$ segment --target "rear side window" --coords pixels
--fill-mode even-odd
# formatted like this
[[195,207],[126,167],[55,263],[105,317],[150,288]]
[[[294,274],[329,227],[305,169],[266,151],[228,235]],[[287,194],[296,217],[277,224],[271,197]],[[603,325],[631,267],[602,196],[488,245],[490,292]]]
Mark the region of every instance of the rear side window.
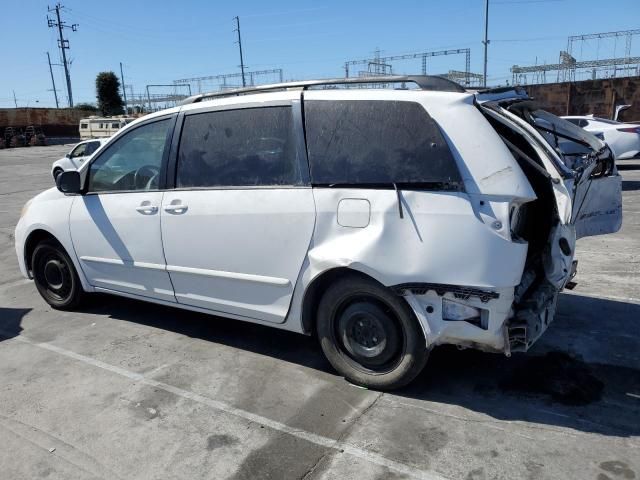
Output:
[[385,101],[331,101],[317,100],[304,103],[307,145],[312,178],[312,182],[317,185],[338,184],[356,185],[361,184],[418,184],[446,189],[457,189],[462,187],[460,175],[450,150],[438,126],[421,105],[413,102]]
[[90,155],[96,151],[100,145],[100,142],[92,142],[88,143],[85,151],[85,155]]
[[259,186],[294,185],[302,183],[296,152],[291,107],[264,107],[211,112],[189,115],[185,117],[179,146],[176,187]]

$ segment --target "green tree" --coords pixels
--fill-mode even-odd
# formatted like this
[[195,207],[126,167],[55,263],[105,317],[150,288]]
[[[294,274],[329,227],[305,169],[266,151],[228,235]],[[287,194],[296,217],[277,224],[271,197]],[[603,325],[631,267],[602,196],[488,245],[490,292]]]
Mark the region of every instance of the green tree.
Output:
[[100,72],[96,78],[96,87],[98,108],[104,116],[119,115],[124,113],[124,104],[119,91],[120,87],[120,83],[114,72]]
[[74,108],[79,110],[83,110],[93,112],[97,112],[98,108],[94,105],[89,103],[81,103],[75,105]]

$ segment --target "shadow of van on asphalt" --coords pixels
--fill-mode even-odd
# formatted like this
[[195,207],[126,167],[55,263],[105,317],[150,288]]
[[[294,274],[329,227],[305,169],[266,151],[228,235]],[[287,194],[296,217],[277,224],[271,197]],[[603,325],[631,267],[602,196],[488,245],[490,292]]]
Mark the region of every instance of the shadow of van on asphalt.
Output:
[[0,342],[18,336],[22,331],[21,323],[24,316],[29,313],[32,309],[28,308],[10,308],[0,307]]
[[[393,393],[418,404],[423,400],[460,406],[502,420],[532,422],[621,437],[640,435],[640,305],[563,293],[560,297],[556,319],[531,351],[526,354],[515,354],[510,358],[500,355],[446,346],[434,349],[425,370],[411,385]],[[316,339],[272,328],[121,298],[114,302],[101,294],[85,311],[107,315],[115,319],[139,323],[297,364],[323,372],[328,377],[335,373],[324,357]]]

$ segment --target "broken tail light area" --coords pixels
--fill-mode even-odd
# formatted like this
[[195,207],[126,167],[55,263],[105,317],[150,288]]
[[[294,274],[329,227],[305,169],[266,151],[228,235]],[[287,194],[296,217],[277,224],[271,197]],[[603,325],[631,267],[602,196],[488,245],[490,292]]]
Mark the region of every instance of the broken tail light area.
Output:
[[442,319],[445,321],[465,321],[471,324],[479,327],[485,329],[487,328],[486,322],[487,318],[485,318],[484,325],[482,319],[482,310],[478,308],[451,300],[443,297],[442,302]]
[[514,287],[496,288],[484,288],[428,283],[413,283],[393,286],[394,291],[405,299],[414,312],[424,331],[428,347],[441,344],[452,344],[497,353],[505,353],[504,336],[505,324],[512,314]]

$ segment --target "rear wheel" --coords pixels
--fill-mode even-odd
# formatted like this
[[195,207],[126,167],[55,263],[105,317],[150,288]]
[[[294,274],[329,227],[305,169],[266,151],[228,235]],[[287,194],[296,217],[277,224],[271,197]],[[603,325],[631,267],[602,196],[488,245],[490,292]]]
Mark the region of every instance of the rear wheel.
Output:
[[32,269],[35,284],[39,292],[48,304],[57,309],[72,309],[79,305],[84,295],[76,270],[70,258],[61,245],[51,240],[45,240],[37,245],[32,256]]
[[317,316],[317,330],[322,348],[327,358],[337,371],[353,384],[384,390],[400,388],[415,378],[425,365],[429,353],[422,330],[410,308],[393,292],[372,280],[354,275],[342,278],[328,288],[321,299]]

